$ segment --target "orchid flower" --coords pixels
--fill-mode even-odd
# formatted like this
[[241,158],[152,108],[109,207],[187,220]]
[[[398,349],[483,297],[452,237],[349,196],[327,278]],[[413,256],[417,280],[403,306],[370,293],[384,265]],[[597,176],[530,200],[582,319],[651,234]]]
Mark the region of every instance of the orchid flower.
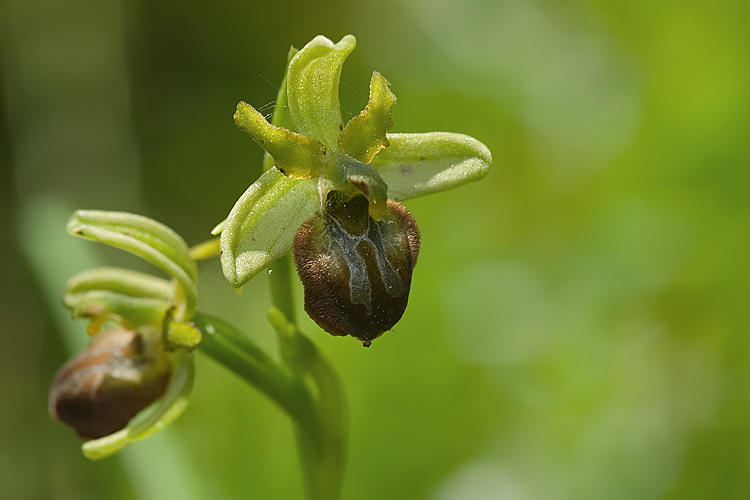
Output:
[[89,345],[60,368],[50,389],[49,412],[55,418],[73,427],[82,438],[91,439],[82,445],[84,454],[91,459],[100,459],[115,453],[127,445],[144,438],[166,427],[183,412],[189,401],[194,375],[193,351],[201,339],[201,332],[189,321],[196,310],[198,268],[184,240],[169,228],[148,218],[131,213],[79,210],[69,219],[68,230],[70,234],[123,249],[152,263],[172,277],[168,280],[131,270],[109,267],[92,269],[82,272],[68,280],[63,301],[74,319],[89,319],[87,331],[93,338]]
[[421,239],[415,221],[399,201],[454,188],[487,176],[491,165],[491,155],[487,147],[469,136],[454,133],[388,134],[393,125],[392,110],[397,101],[386,78],[374,71],[370,82],[369,101],[364,110],[344,125],[339,104],[339,81],[343,63],[356,46],[356,39],[349,34],[336,43],[319,35],[298,51],[291,49],[286,74],[279,91],[272,124],[251,105],[241,101],[234,116],[235,123],[266,151],[265,171],[240,197],[225,220],[212,231],[220,236],[221,262],[224,275],[233,286],[239,288],[280,257],[294,249],[297,268],[305,290],[305,310],[324,329],[334,335],[352,335],[368,346],[372,340],[393,326],[404,312]]

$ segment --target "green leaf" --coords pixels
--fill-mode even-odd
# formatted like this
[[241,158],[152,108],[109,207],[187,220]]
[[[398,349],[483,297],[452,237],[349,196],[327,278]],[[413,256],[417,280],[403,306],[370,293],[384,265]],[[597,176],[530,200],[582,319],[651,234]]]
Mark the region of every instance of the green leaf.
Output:
[[104,243],[122,249],[139,256],[158,267],[177,280],[183,288],[185,297],[184,310],[179,312],[181,316],[189,317],[195,309],[197,297],[197,280],[198,274],[197,265],[190,255],[190,251],[184,240],[167,227],[149,218],[129,213],[86,210],[79,210],[72,215],[67,226],[69,234]]
[[375,156],[371,163],[380,173],[388,188],[389,197],[398,201],[447,190],[484,178],[489,172],[492,161],[490,150],[483,144],[470,136],[455,133],[435,132],[422,134],[387,134],[390,145]]
[[290,62],[287,74],[287,90],[289,110],[300,133],[315,138],[324,144],[329,151],[336,151],[339,134],[343,128],[339,97],[339,82],[342,66],[346,58],[356,46],[355,36],[347,35],[337,45],[324,36],[317,36],[297,53]]
[[272,262],[291,250],[295,235],[302,223],[316,213],[320,207],[320,198],[318,192],[317,179],[295,179],[284,176],[278,169],[274,168],[264,173],[239,199],[223,224],[221,235],[221,264],[225,276],[234,287],[240,287]]
[[326,156],[326,149],[321,143],[310,137],[292,132],[284,128],[274,126],[267,122],[263,116],[250,105],[241,101],[234,116],[234,121],[239,128],[247,133],[263,148],[273,157],[275,166],[286,175],[295,178],[310,178],[316,176],[321,169]]
[[363,111],[358,115],[352,118],[341,133],[338,140],[339,151],[344,153],[364,163],[369,163],[378,152],[389,145],[386,132],[393,127],[392,111],[396,104],[396,97],[390,90],[390,83],[379,73],[374,71],[370,84],[369,102]]
[[176,350],[172,357],[173,369],[168,388],[164,396],[153,408],[145,410],[131,421],[124,429],[99,439],[88,441],[82,445],[83,455],[92,460],[98,460],[112,455],[131,443],[148,437],[171,424],[187,407],[192,389],[194,376],[194,363],[192,354],[182,350]]

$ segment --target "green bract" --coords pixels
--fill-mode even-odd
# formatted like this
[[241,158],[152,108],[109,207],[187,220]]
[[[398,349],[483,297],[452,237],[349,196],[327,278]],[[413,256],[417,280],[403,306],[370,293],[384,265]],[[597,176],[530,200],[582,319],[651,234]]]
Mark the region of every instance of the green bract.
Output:
[[368,198],[370,216],[377,222],[385,211],[387,199],[402,200],[449,189],[480,179],[488,174],[492,155],[482,143],[466,135],[447,133],[410,134],[387,134],[393,126],[391,111],[397,102],[386,79],[375,71],[371,79],[369,101],[365,109],[344,126],[341,116],[338,91],[340,74],[344,61],[356,46],[356,39],[349,34],[336,44],[322,36],[316,37],[298,52],[292,48],[285,78],[277,98],[272,124],[250,105],[241,101],[234,117],[236,125],[251,136],[271,156],[265,163],[266,171],[238,200],[226,220],[214,229],[214,234],[221,233],[221,261],[224,274],[234,287],[240,287],[271,263],[291,250],[295,235],[304,222],[317,213],[324,213],[328,193],[338,191],[350,196],[362,193]]

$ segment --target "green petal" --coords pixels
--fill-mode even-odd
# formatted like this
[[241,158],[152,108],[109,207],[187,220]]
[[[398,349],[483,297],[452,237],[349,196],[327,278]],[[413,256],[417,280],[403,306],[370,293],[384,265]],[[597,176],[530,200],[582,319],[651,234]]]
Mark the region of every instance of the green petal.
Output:
[[111,267],[101,267],[87,270],[77,274],[67,281],[65,292],[66,296],[97,290],[105,290],[132,297],[160,299],[167,302],[172,300],[174,292],[174,284],[168,281],[148,274],[121,268]]
[[154,298],[143,298],[133,297],[105,290],[93,290],[65,296],[64,306],[69,309],[74,319],[87,318],[98,318],[111,315],[119,316],[125,326],[131,329],[136,329],[145,325],[157,327],[161,327],[167,312],[171,306],[169,302]]
[[488,174],[492,162],[491,153],[485,145],[473,138],[462,134],[436,132],[423,134],[388,134],[390,145],[375,156],[371,163],[377,169],[388,186],[389,198],[399,201],[454,188],[483,178]]
[[192,355],[183,350],[177,350],[173,356],[173,370],[166,393],[151,411],[145,410],[131,421],[127,427],[115,433],[99,439],[89,441],[83,444],[82,449],[85,456],[92,460],[105,458],[119,451],[127,445],[150,436],[172,423],[187,407],[192,389],[194,376],[194,363]]
[[396,97],[390,90],[390,83],[379,73],[374,71],[370,84],[370,90],[369,101],[366,107],[361,113],[350,120],[339,136],[338,145],[340,151],[364,163],[369,163],[378,152],[389,145],[386,132],[393,127],[392,111],[396,103]]
[[318,175],[326,156],[326,149],[322,144],[313,138],[295,133],[283,128],[269,124],[262,115],[250,105],[241,101],[234,116],[234,121],[239,128],[247,133],[263,148],[272,156],[276,167],[286,175],[295,178],[310,178]]
[[289,110],[300,133],[315,138],[321,142],[331,151],[337,148],[339,134],[343,128],[339,98],[339,82],[342,66],[346,58],[356,46],[355,36],[347,35],[337,45],[324,36],[317,36],[297,53],[290,62],[287,74],[287,89]]
[[70,217],[67,228],[69,234],[100,242],[122,249],[139,256],[158,267],[178,281],[184,290],[185,298],[183,304],[184,310],[180,312],[181,316],[189,317],[194,310],[197,298],[197,284],[198,272],[196,263],[192,258],[188,247],[182,238],[169,228],[149,218],[129,213],[88,210],[78,210]]
[[240,287],[271,263],[291,250],[295,234],[301,225],[319,210],[320,202],[316,179],[295,179],[284,176],[279,170],[274,168],[264,173],[256,182],[252,184],[236,203],[223,225],[221,236],[221,264],[225,276],[234,287]]

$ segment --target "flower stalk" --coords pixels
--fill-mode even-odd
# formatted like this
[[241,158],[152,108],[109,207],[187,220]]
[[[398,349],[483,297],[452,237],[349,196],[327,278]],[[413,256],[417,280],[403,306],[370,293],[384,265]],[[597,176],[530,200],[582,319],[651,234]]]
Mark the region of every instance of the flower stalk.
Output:
[[307,498],[311,500],[335,500],[339,498],[345,462],[346,434],[346,414],[343,394],[338,377],[333,368],[309,339],[301,333],[296,322],[290,256],[287,255],[272,265],[270,277],[273,306],[269,312],[269,319],[276,332],[283,361],[295,371],[299,383],[304,384],[307,378],[315,384],[315,413],[295,422],[297,443]]
[[280,258],[271,270],[272,307],[269,312],[269,319],[277,334],[281,358],[278,362],[266,354],[234,327],[219,319],[199,312],[193,318],[193,322],[203,333],[203,341],[198,345],[201,351],[265,394],[290,416],[294,426],[306,496],[310,500],[335,500],[339,498],[345,458],[345,411],[340,383],[333,369],[316,348],[300,331],[296,323],[289,321],[284,311],[294,314],[294,299],[291,278],[291,264]]

